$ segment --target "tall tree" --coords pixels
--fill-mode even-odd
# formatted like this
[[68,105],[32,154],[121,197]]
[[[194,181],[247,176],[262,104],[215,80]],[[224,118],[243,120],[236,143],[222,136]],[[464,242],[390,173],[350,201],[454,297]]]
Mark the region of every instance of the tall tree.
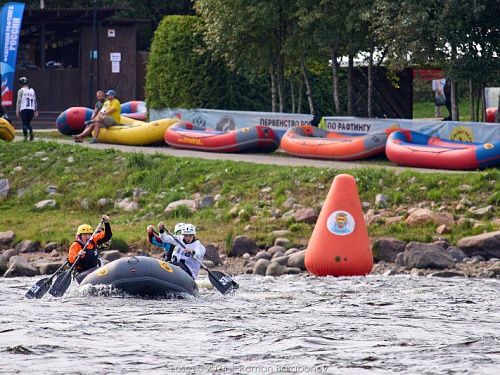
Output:
[[400,0],[395,2],[388,0],[376,0],[372,19],[374,30],[378,37],[388,44],[388,60],[391,67],[396,68],[413,65],[441,67],[446,70],[451,86],[452,120],[459,120],[456,84],[457,79],[490,80],[498,76],[499,68],[500,40],[497,14],[498,8],[498,0]]
[[224,58],[232,69],[245,71],[255,75],[269,75],[271,79],[272,111],[276,110],[275,98],[277,97],[280,112],[284,109],[285,99],[283,91],[285,64],[284,44],[289,32],[289,18],[291,3],[285,0],[270,1],[260,0],[237,0],[231,1],[209,0],[195,0],[195,8],[206,21],[206,28],[205,37],[208,46],[216,55]]

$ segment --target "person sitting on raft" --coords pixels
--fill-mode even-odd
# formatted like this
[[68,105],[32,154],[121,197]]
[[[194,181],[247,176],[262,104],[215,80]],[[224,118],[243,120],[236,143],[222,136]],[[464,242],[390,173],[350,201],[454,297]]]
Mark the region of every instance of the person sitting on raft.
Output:
[[73,264],[78,256],[81,256],[75,268],[75,278],[79,284],[89,273],[91,273],[101,265],[98,252],[98,246],[110,240],[112,236],[112,232],[109,222],[109,215],[103,215],[102,220],[104,224],[104,231],[98,231],[90,241],[84,251],[85,244],[88,242],[94,232],[91,226],[87,224],[83,224],[78,227],[75,240],[71,245],[69,249],[68,260],[70,264]]
[[169,243],[175,246],[172,257],[172,261],[171,263],[180,267],[194,279],[197,277],[200,269],[200,264],[205,254],[206,250],[202,243],[195,237],[196,233],[196,229],[194,225],[187,223],[182,226],[181,235],[176,235],[172,236],[166,233],[164,222],[158,223],[159,235],[162,241]]
[[[164,252],[162,259],[167,262],[171,262],[172,258],[173,251],[175,247],[173,244],[167,242],[163,242],[159,236],[155,233],[153,225],[149,225],[147,228],[148,240],[152,245],[163,248]],[[181,235],[181,230],[185,223],[177,223],[174,228],[174,235]]]

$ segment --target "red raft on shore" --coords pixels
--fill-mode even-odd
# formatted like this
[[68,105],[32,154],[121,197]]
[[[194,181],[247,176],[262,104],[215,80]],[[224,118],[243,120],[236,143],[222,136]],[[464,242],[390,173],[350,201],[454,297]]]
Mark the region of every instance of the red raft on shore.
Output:
[[383,152],[387,138],[387,134],[383,131],[376,133],[370,133],[363,135],[350,136],[306,125],[289,128],[281,140],[281,149],[287,153],[295,156],[311,158],[338,160],[357,160],[369,157]]
[[272,128],[259,125],[225,132],[198,126],[185,122],[180,122],[168,128],[165,132],[164,138],[166,143],[170,146],[175,148],[215,152],[226,152],[230,153],[243,152],[274,152],[279,146],[279,139]]
[[386,154],[389,160],[398,164],[406,166],[443,169],[460,170],[471,170],[481,168],[494,166],[500,164],[500,142],[486,143],[468,143],[438,138],[413,131],[404,129],[400,129],[391,133],[387,141],[386,148]]

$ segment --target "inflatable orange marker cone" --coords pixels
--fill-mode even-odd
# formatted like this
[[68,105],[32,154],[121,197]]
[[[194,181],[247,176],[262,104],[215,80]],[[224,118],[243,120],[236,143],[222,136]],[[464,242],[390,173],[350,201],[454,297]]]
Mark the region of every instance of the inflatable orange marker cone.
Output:
[[354,177],[346,174],[339,174],[334,179],[311,236],[305,256],[305,266],[310,273],[319,276],[352,276],[365,275],[371,272],[373,264],[373,258],[370,242]]

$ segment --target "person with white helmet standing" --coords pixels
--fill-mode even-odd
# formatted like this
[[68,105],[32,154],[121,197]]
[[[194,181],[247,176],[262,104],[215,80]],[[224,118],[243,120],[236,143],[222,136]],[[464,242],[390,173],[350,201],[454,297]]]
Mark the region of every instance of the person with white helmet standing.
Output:
[[[163,242],[159,236],[155,233],[153,225],[149,225],[147,228],[148,240],[152,245],[163,248],[164,252],[163,257],[162,257],[164,261],[171,262],[172,258],[173,251],[175,247],[173,244],[167,242]],[[174,235],[181,235],[181,229],[186,224],[182,223],[177,223],[174,228]]]
[[200,270],[200,264],[206,252],[204,245],[196,238],[196,229],[193,224],[187,223],[182,226],[181,235],[171,235],[166,232],[164,222],[158,223],[159,235],[163,243],[169,243],[175,246],[172,257],[172,264],[179,266],[195,280]]
[[36,95],[34,89],[28,86],[28,79],[25,77],[21,77],[19,80],[22,86],[18,91],[17,97],[16,108],[16,116],[22,118],[24,140],[27,141],[28,139],[28,131],[29,133],[29,139],[31,142],[34,138],[33,127],[32,129],[31,123],[33,116],[38,117],[38,108],[37,104]]

